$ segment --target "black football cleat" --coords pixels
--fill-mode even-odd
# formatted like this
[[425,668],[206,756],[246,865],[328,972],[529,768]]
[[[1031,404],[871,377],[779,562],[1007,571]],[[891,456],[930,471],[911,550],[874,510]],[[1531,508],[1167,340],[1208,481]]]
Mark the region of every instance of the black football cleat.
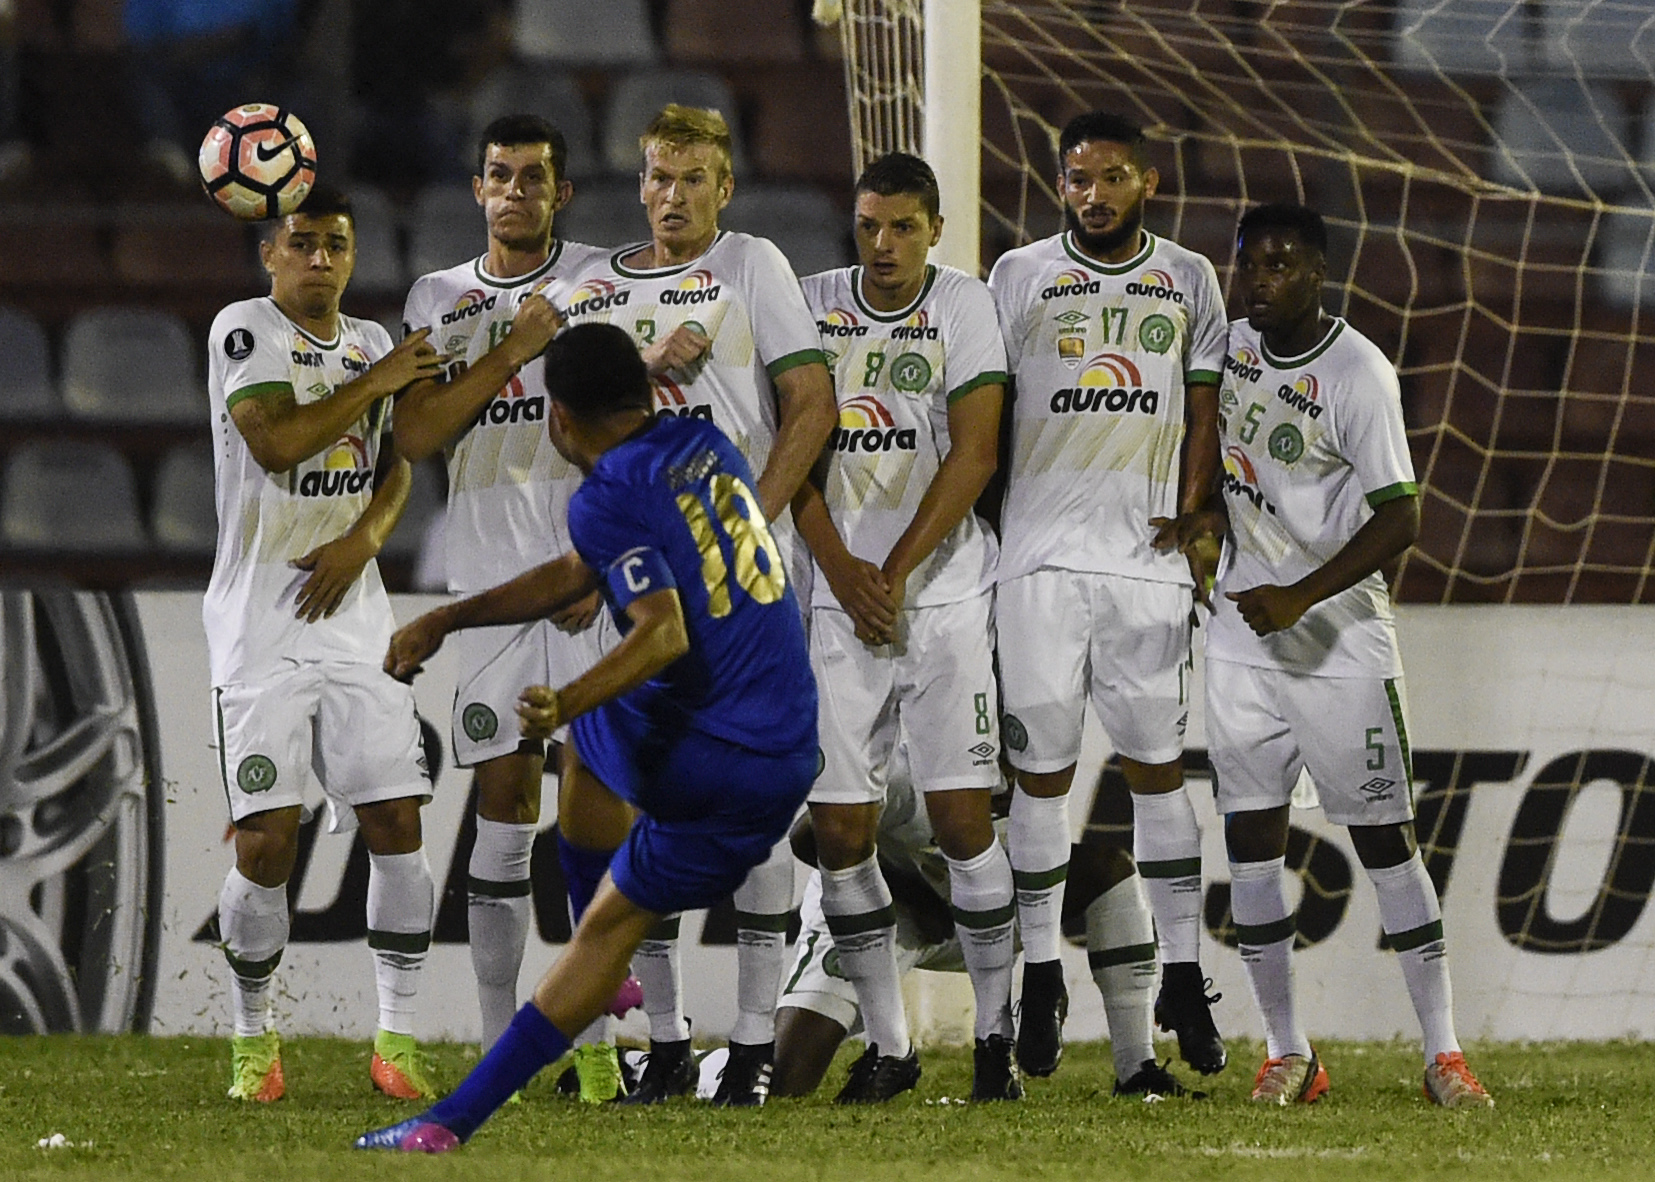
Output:
[[1209,1075],[1222,1071],[1227,1064],[1227,1055],[1223,1041],[1211,1017],[1210,1008],[1223,995],[1206,993],[1212,982],[1203,976],[1199,965],[1191,961],[1164,965],[1162,985],[1154,1007],[1155,1022],[1162,1029],[1176,1033],[1181,1059],[1198,1072]]
[[676,1096],[693,1095],[700,1078],[690,1039],[670,1042],[659,1042],[652,1039],[648,1058],[635,1088],[628,1094],[616,1100],[618,1104],[636,1106],[658,1104]]
[[877,1044],[870,1044],[864,1054],[853,1063],[846,1083],[834,1100],[840,1104],[871,1104],[887,1102],[896,1096],[915,1087],[921,1075],[921,1069],[915,1048],[905,1057],[879,1055]]
[[973,1082],[971,1098],[974,1102],[989,1101],[1020,1100],[1024,1094],[1013,1052],[1012,1040],[1004,1035],[995,1034],[975,1041]]
[[768,1098],[775,1054],[774,1041],[764,1044],[746,1044],[731,1042],[728,1048],[728,1055],[712,1100],[713,1105],[739,1107],[762,1106]]
[[1016,1044],[1017,1064],[1026,1075],[1045,1078],[1053,1074],[1061,1061],[1063,1049],[1063,1027],[1069,1004],[1061,960],[1025,965]]
[[1144,1061],[1139,1070],[1125,1081],[1116,1081],[1111,1094],[1116,1097],[1129,1096],[1149,1096],[1187,1098],[1198,1100],[1207,1098],[1208,1093],[1188,1088],[1167,1070],[1166,1066],[1151,1059]]

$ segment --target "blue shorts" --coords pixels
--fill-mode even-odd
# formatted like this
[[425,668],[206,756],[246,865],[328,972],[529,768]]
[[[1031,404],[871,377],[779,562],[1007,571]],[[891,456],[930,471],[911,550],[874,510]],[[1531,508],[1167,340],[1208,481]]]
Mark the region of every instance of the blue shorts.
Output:
[[785,836],[819,769],[815,746],[784,754],[764,754],[697,732],[684,732],[666,741],[625,711],[599,711],[575,720],[571,732],[579,758],[606,786],[640,810],[640,815],[610,863],[611,880],[627,899],[647,911],[664,914],[710,907],[729,895]]

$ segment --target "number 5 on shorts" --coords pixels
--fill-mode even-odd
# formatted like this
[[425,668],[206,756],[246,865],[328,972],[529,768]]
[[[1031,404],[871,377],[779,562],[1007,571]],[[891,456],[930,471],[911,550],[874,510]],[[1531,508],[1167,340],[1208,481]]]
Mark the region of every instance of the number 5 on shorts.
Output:
[[1379,771],[1385,768],[1385,752],[1382,738],[1384,731],[1382,727],[1366,728],[1365,735],[1365,748],[1374,754],[1366,761],[1366,768],[1371,771]]

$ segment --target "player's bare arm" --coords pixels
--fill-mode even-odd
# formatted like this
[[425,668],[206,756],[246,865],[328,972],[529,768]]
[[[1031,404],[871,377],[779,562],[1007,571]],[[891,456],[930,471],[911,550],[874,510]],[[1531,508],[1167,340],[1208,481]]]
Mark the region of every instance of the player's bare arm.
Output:
[[908,527],[892,547],[882,568],[889,582],[891,597],[899,608],[903,602],[906,579],[971,510],[997,469],[1000,419],[1004,400],[1004,386],[998,382],[978,387],[948,405],[949,450],[930,483]]
[[362,515],[347,533],[313,549],[291,563],[295,568],[311,572],[296,594],[295,614],[310,623],[333,615],[368,563],[378,555],[402,515],[412,484],[412,469],[406,460],[395,458],[389,465]]
[[527,296],[513,317],[510,331],[503,340],[462,373],[447,382],[433,378],[416,382],[399,398],[394,424],[397,453],[413,463],[428,457],[458,437],[517,372],[539,355],[564,324],[562,316],[542,294]]
[[711,338],[699,331],[686,325],[679,325],[663,338],[642,350],[642,356],[651,377],[656,377],[674,370],[683,370],[691,366],[707,352],[711,345]]
[[1227,595],[1255,634],[1263,636],[1291,627],[1314,605],[1358,583],[1406,551],[1417,538],[1419,530],[1419,498],[1415,493],[1383,502],[1353,537],[1327,562],[1291,586],[1263,585]]
[[255,460],[268,472],[285,472],[335,443],[378,399],[393,396],[413,382],[438,376],[445,360],[429,343],[427,329],[410,335],[356,379],[339,387],[330,396],[300,405],[290,387],[255,397],[242,398],[230,409],[231,416]]
[[839,603],[852,618],[858,638],[869,644],[884,644],[893,639],[900,605],[891,595],[887,577],[879,566],[851,554],[835,526],[817,481],[813,478],[805,481],[795,495],[792,504],[795,525],[821,569]]
[[436,608],[398,630],[392,637],[383,668],[398,680],[411,681],[421,670],[424,661],[437,651],[447,634],[466,628],[519,623],[544,618],[597,589],[597,577],[578,555],[571,551],[494,588]]
[[776,519],[787,507],[822,452],[839,417],[831,377],[824,363],[810,362],[789,368],[775,378],[779,410],[778,427],[764,471],[759,476],[755,492],[768,521]]
[[559,690],[544,686],[529,686],[519,700],[518,712],[523,737],[534,740],[548,739],[557,728],[652,679],[689,651],[689,638],[678,593],[674,588],[664,588],[633,600],[625,610],[633,625],[623,640],[582,675]]

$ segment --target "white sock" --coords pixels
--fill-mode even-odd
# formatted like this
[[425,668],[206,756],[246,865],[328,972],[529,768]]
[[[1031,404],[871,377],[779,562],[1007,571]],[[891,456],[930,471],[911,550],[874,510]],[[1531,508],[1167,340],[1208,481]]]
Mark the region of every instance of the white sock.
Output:
[[1232,912],[1236,925],[1242,959],[1264,1024],[1269,1058],[1280,1058],[1289,1054],[1308,1055],[1310,1047],[1296,1015],[1292,962],[1295,935],[1293,919],[1287,912],[1282,881],[1285,858],[1260,862],[1232,864]]
[[1131,793],[1134,816],[1133,852],[1156,924],[1160,956],[1163,963],[1197,962],[1202,909],[1201,834],[1186,787],[1171,792],[1156,794]]
[[1085,910],[1088,963],[1103,1000],[1117,1080],[1124,1083],[1154,1057],[1152,1025],[1153,995],[1157,973],[1154,925],[1135,873],[1100,895]]
[[890,892],[874,856],[864,862],[842,870],[821,869],[823,913],[833,938],[841,969],[856,991],[868,1043],[877,1045],[881,1055],[907,1056],[911,1048],[895,952],[895,916]]
[[224,881],[219,902],[219,928],[227,960],[232,970],[232,991],[235,1035],[246,1037],[260,1035],[272,1028],[271,991],[273,976],[288,939],[290,923],[286,884],[270,887],[258,886],[232,866]]
[[683,987],[678,938],[680,917],[674,914],[664,918],[634,952],[632,966],[643,990],[644,1008],[649,1020],[651,1040],[658,1042],[681,1042],[691,1037],[683,1009]]
[[974,1035],[979,1040],[994,1034],[1012,1035],[1010,1004],[1014,959],[1014,922],[1016,911],[1013,875],[1006,850],[994,839],[978,856],[965,860],[948,859],[952,910],[965,964],[973,987],[976,1005]]
[[1036,797],[1014,787],[1010,807],[1008,833],[1009,856],[1015,884],[1018,925],[1025,959],[1029,964],[1059,960],[1061,944],[1061,915],[1071,847],[1067,795],[1056,797]]
[[424,848],[409,853],[394,855],[371,855],[366,912],[369,944],[374,960],[379,1009],[379,1028],[390,1033],[413,1035],[414,1002],[418,991],[419,975],[430,943],[435,888]]
[[1425,1062],[1432,1065],[1438,1053],[1459,1051],[1452,1014],[1452,993],[1439,902],[1420,854],[1416,851],[1410,860],[1394,867],[1366,870],[1376,889],[1383,928],[1390,946],[1398,952],[1406,985],[1422,1028]]
[[786,953],[786,934],[794,896],[794,862],[790,844],[784,837],[765,862],[754,868],[734,894],[737,928],[738,1013],[730,1035],[730,1042],[759,1046],[774,1041],[774,1018]]
[[537,825],[496,822],[479,816],[476,820],[476,838],[468,868],[468,919],[470,952],[476,978],[482,1021],[482,1049],[485,1053],[509,1024],[517,1009],[517,985],[532,915],[530,864]]

